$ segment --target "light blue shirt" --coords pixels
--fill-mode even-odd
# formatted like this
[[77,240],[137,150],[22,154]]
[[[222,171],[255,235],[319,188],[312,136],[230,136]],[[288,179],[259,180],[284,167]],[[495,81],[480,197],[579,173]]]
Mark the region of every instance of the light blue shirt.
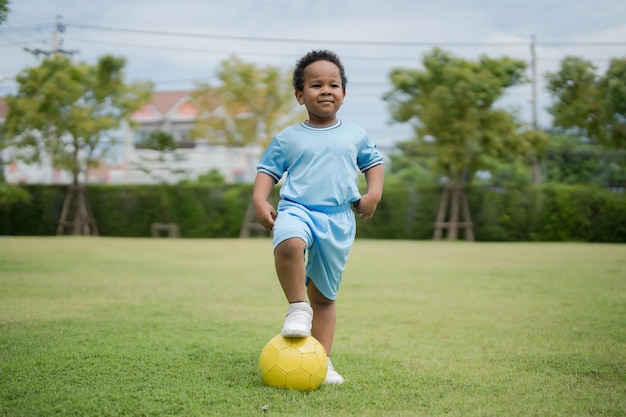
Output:
[[357,186],[359,172],[365,172],[375,166],[383,163],[383,158],[364,130],[356,124],[338,121],[335,125],[323,128],[315,128],[302,123],[288,127],[272,139],[257,165],[257,171],[269,175],[277,182],[287,173],[280,195],[284,199],[290,200],[310,208],[339,206],[352,203],[360,199],[360,193]]

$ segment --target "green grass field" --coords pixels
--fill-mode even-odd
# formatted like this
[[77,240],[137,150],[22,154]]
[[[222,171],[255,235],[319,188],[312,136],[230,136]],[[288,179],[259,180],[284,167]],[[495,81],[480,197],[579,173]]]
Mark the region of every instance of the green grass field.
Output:
[[338,322],[332,361],[347,380],[343,386],[325,386],[310,394],[263,387],[256,371],[260,348],[280,330],[286,305],[274,273],[269,239],[228,240],[0,237],[0,416],[549,416],[626,416],[626,245],[563,243],[486,243],[356,240],[338,299]]

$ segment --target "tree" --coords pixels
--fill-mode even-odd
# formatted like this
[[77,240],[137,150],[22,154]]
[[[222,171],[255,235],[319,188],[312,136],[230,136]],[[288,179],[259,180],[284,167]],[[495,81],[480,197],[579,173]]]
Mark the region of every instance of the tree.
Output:
[[[283,72],[278,68],[269,66],[260,68],[251,63],[247,63],[235,57],[231,57],[221,63],[216,75],[220,80],[219,85],[201,84],[193,96],[202,110],[192,134],[196,138],[207,138],[210,143],[234,147],[244,147],[248,145],[256,145],[265,146],[278,131],[302,117],[302,111],[298,111],[290,81],[290,73]],[[211,111],[210,117],[206,116]]]
[[163,131],[155,131],[150,133],[140,142],[136,144],[136,149],[142,149],[145,151],[137,153],[139,160],[132,163],[132,168],[136,168],[161,183],[167,183],[168,178],[172,178],[172,174],[183,174],[187,170],[176,167],[182,162],[186,160],[186,155],[179,152],[181,145],[170,133]]
[[623,188],[626,183],[626,149],[607,149],[596,143],[592,143],[579,136],[567,134],[557,130],[551,137],[546,156],[543,162],[546,180],[555,183],[578,184],[589,184],[604,187],[610,187]]
[[8,6],[9,2],[8,0],[0,0],[0,24],[4,22],[6,20],[9,10]]
[[[15,187],[5,183],[4,180],[4,166],[1,152],[0,154],[0,210],[1,210],[17,202],[26,202],[30,200],[30,194],[25,190],[19,187]],[[9,2],[8,0],[0,0],[0,24],[2,24],[7,18],[9,10],[8,6]],[[2,150],[4,141],[3,125],[0,125],[0,151]]]
[[[435,237],[439,239],[442,227],[447,227],[449,239],[455,239],[457,234],[459,210],[464,210],[466,237],[471,240],[471,224],[464,191],[465,186],[478,171],[495,169],[500,161],[528,160],[531,154],[539,154],[547,139],[545,134],[528,129],[524,130],[522,125],[512,113],[495,105],[507,88],[526,82],[524,72],[527,66],[523,61],[507,58],[493,59],[483,55],[477,62],[458,58],[437,48],[423,57],[424,70],[396,68],[389,74],[394,89],[386,95],[394,121],[411,123],[415,131],[415,137],[400,147],[423,159],[427,156],[428,167],[436,177],[444,177],[447,183],[438,215]],[[449,201],[451,206],[450,222],[443,222]]]
[[[31,163],[42,163],[49,160],[53,167],[71,172],[72,180],[60,219],[58,233],[62,234],[65,226],[73,226],[73,234],[96,234],[95,221],[91,220],[84,189],[81,185],[81,180],[89,167],[97,165],[96,152],[105,152],[114,141],[111,134],[125,120],[144,103],[150,99],[151,84],[137,82],[127,85],[123,78],[124,59],[108,55],[101,57],[95,66],[84,63],[75,64],[67,56],[55,55],[44,60],[39,67],[29,68],[17,75],[16,80],[19,86],[17,94],[6,98],[9,109],[5,125],[6,144],[11,150],[13,157]],[[73,216],[73,221],[67,221],[65,216]],[[103,143],[108,135],[110,143]]]
[[626,58],[618,59],[612,59],[605,74],[601,76],[596,74],[597,68],[591,62],[578,57],[568,56],[561,63],[560,69],[556,72],[546,74],[547,90],[553,95],[554,104],[547,109],[554,118],[553,125],[571,134],[583,136],[592,143],[597,143],[607,148],[620,149],[626,149]]

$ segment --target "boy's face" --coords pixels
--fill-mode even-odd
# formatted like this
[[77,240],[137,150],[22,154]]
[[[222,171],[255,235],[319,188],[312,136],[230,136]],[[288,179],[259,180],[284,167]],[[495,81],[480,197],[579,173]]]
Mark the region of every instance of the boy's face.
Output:
[[304,87],[302,91],[296,91],[295,94],[299,104],[304,104],[307,109],[309,116],[309,125],[321,127],[331,125],[336,122],[336,114],[343,103],[345,96],[345,91],[342,85],[342,81],[339,68],[334,64],[328,61],[322,60],[308,65],[304,70]]

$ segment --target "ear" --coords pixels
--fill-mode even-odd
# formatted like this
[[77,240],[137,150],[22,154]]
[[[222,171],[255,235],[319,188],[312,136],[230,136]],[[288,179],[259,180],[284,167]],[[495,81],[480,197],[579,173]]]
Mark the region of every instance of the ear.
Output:
[[295,90],[295,96],[297,100],[300,105],[304,104],[303,95],[303,91],[297,90]]

